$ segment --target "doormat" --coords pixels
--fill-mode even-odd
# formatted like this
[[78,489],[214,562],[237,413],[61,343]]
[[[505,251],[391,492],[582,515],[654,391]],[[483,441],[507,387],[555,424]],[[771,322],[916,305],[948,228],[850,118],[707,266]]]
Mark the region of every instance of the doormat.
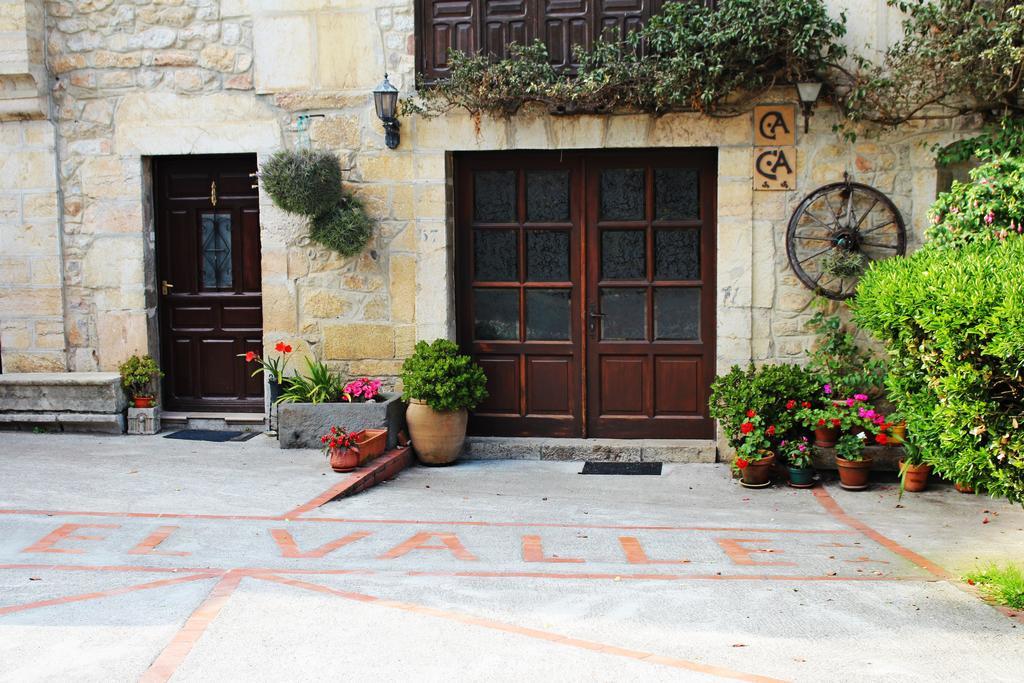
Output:
[[580,474],[615,475],[652,475],[657,476],[661,474],[662,468],[662,462],[602,462],[586,461]]
[[256,436],[260,433],[256,431],[249,432],[194,429],[184,429],[164,436],[164,438],[196,441],[219,442],[239,442],[246,441]]

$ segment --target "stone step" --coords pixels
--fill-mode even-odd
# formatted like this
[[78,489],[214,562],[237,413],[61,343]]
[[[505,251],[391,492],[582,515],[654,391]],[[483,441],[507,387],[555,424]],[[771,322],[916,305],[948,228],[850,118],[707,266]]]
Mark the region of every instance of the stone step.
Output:
[[712,440],[632,439],[541,438],[533,437],[482,437],[472,436],[467,438],[462,457],[467,460],[499,460],[504,459],[529,460],[699,463],[715,463],[717,458],[717,443]]
[[205,412],[161,411],[160,416],[162,429],[202,429],[220,431],[261,431],[266,429],[266,419],[262,413],[221,413]]

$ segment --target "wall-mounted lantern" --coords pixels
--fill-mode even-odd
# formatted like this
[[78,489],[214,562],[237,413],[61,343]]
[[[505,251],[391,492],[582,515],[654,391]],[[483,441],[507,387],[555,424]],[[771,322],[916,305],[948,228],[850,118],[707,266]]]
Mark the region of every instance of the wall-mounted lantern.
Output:
[[807,133],[809,129],[809,119],[813,114],[814,107],[822,88],[822,82],[808,81],[806,82],[798,82],[796,85],[801,105],[801,109],[804,117],[804,132]]
[[396,149],[400,143],[399,122],[396,115],[399,91],[389,82],[387,72],[384,79],[373,91],[374,102],[377,115],[383,123],[385,134],[385,144],[390,149]]

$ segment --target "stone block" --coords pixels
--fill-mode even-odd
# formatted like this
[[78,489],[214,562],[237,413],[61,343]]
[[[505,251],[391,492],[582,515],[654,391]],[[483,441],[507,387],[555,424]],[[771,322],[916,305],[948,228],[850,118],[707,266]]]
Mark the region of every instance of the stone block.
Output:
[[103,373],[8,373],[0,374],[0,412],[49,412],[72,413],[121,413],[126,407],[126,399],[120,383],[119,373],[107,372]]
[[127,418],[127,433],[130,435],[151,435],[156,434],[161,430],[160,409],[156,407],[150,408],[141,408],[129,407]]
[[540,460],[540,446],[547,440],[538,438],[517,438],[511,439],[503,437],[467,437],[461,457],[465,460]]
[[327,89],[344,90],[370,90],[379,83],[385,70],[384,49],[381,39],[381,34],[372,11],[336,14],[323,14],[318,16],[316,22],[316,33],[318,48],[318,74],[321,85]]
[[641,461],[642,448],[639,441],[628,440],[582,439],[551,439],[540,447],[540,460],[569,461],[584,461],[589,460],[615,462],[637,462]]
[[641,462],[692,463],[715,463],[717,458],[717,443],[713,440],[642,440],[641,445]]
[[324,358],[330,360],[381,359],[394,357],[394,329],[391,325],[351,323],[352,324],[324,325]]
[[383,394],[386,400],[379,402],[355,403],[325,403],[321,404],[283,403],[278,405],[278,435],[280,447],[284,449],[297,448],[322,448],[321,437],[334,425],[349,431],[364,429],[388,429],[387,448],[392,450],[396,445],[399,432],[405,430],[405,406],[398,394]]
[[268,16],[256,15],[253,21],[254,71],[257,92],[262,94],[283,90],[309,89],[313,84],[314,45],[312,18],[305,16]]
[[391,300],[391,317],[393,322],[413,322],[415,317],[416,303],[416,257],[409,255],[394,255],[390,256],[389,289]]

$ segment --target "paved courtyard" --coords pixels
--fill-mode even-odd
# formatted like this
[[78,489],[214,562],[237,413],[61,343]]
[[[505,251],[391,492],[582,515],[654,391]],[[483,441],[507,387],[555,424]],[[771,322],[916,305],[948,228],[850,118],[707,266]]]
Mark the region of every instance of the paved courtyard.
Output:
[[324,680],[511,681],[735,680],[764,681],[964,680],[1019,681],[1024,664],[1024,619],[988,606],[956,579],[983,561],[1024,559],[1024,511],[1004,503],[957,493],[945,485],[897,501],[894,484],[852,494],[831,485],[811,490],[746,491],[731,480],[724,465],[667,465],[662,477],[580,476],[580,463],[504,461],[464,463],[445,469],[410,468],[394,480],[357,496],[313,508],[309,504],[339,480],[316,451],[281,451],[264,435],[243,443],[210,444],[149,437],[98,437],[0,433],[0,681]]

